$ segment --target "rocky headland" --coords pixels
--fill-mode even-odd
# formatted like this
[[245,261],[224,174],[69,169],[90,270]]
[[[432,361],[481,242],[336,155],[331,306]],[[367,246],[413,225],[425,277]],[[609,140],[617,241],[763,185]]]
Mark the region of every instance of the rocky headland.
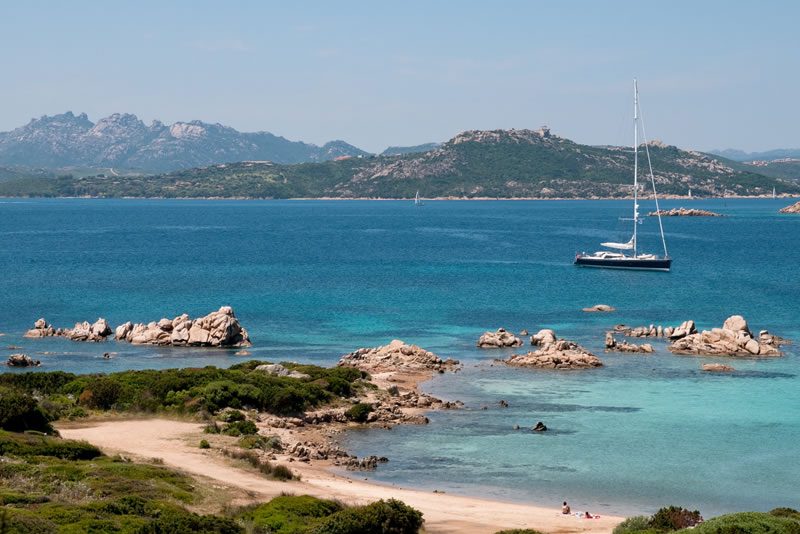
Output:
[[711,211],[700,209],[692,209],[680,207],[667,210],[664,209],[647,213],[651,217],[659,215],[663,217],[683,216],[694,217],[724,217],[724,215]]
[[785,207],[779,210],[780,213],[789,214],[800,214],[800,201],[799,201],[794,204]]
[[477,347],[482,348],[498,348],[519,347],[523,345],[523,341],[512,333],[501,327],[495,332],[488,331],[481,335],[477,343]]
[[516,354],[500,362],[511,366],[561,370],[584,369],[598,367],[603,365],[600,359],[583,347],[572,341],[564,339],[558,339],[554,331],[550,329],[544,329],[531,336],[531,344],[539,348],[524,354]]
[[764,330],[760,332],[758,336],[753,335],[745,319],[739,315],[735,315],[726,319],[721,327],[694,333],[673,341],[669,346],[669,350],[677,354],[705,356],[774,357],[781,356],[780,346],[787,343],[787,341]]
[[23,336],[27,338],[38,338],[58,336],[75,341],[103,342],[113,334],[116,340],[129,342],[135,344],[148,344],[164,346],[221,347],[245,347],[251,345],[247,332],[240,324],[231,306],[223,306],[218,310],[200,318],[191,319],[186,313],[171,320],[166,318],[146,324],[127,322],[113,330],[105,319],[100,318],[93,323],[86,322],[78,323],[72,328],[55,328],[42,317],[34,323],[34,328],[29,330]]

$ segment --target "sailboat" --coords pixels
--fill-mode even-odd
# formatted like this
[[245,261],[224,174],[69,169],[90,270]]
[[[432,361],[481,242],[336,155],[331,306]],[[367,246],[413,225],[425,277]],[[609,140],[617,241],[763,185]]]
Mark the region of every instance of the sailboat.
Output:
[[775,187],[773,187],[772,198],[775,199],[776,199],[776,191]]
[[414,205],[417,206],[422,206],[424,203],[422,199],[420,198],[419,191],[417,190],[414,201]]
[[639,160],[638,156],[640,112],[637,80],[634,79],[634,165],[633,188],[633,219],[623,219],[633,221],[633,235],[626,243],[602,242],[601,246],[614,251],[603,250],[589,254],[585,253],[576,254],[574,264],[583,267],[589,267],[662,271],[670,271],[672,260],[668,255],[656,190],[651,161],[643,123],[641,127],[653,191],[661,238],[664,252],[663,256],[640,251],[638,244],[638,227],[642,222],[639,211],[638,196],[639,187],[638,174]]

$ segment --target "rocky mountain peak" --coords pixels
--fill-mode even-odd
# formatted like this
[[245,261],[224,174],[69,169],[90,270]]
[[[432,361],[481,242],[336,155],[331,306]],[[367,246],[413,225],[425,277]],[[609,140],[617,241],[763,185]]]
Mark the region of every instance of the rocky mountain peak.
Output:
[[448,144],[455,145],[468,142],[490,144],[495,144],[507,142],[526,143],[532,144],[551,139],[557,139],[557,136],[551,134],[548,127],[544,126],[537,130],[524,129],[496,130],[468,130],[457,135],[450,140]]

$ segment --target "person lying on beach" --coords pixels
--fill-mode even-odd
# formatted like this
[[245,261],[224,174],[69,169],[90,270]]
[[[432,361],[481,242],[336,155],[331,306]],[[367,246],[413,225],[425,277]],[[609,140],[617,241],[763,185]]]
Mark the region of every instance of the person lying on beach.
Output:
[[570,507],[566,501],[564,501],[562,507],[562,514],[567,515],[568,515],[572,512],[571,511]]

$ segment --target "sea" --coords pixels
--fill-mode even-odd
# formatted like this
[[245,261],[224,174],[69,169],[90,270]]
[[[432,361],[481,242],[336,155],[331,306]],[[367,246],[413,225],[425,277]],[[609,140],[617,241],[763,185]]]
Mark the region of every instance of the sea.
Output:
[[[567,499],[575,510],[620,514],[650,513],[670,503],[700,510],[706,517],[727,512],[800,505],[800,216],[777,214],[790,199],[665,200],[661,206],[712,209],[725,217],[665,217],[666,244],[674,262],[670,273],[575,268],[574,253],[595,250],[601,241],[626,241],[630,236],[631,201],[428,201],[421,207],[409,201],[327,201],[8,199],[0,201],[0,347],[8,352],[23,352],[43,362],[37,371],[104,372],[137,369],[232,365],[246,358],[334,365],[343,353],[400,339],[462,362],[463,371],[434,377],[423,389],[441,398],[464,401],[464,410],[431,412],[429,425],[350,431],[341,443],[359,455],[377,454],[391,459],[374,473],[357,474],[379,483],[553,506]],[[125,321],[147,322],[186,313],[197,316],[230,304],[254,341],[249,356],[237,356],[234,350],[144,347],[115,342],[81,343],[62,339],[26,340],[22,335],[41,316],[56,327],[104,317],[114,326]],[[716,327],[732,314],[742,314],[755,332],[764,329],[795,341],[780,359],[707,358],[671,355],[663,341],[654,341],[655,353],[647,356],[603,353],[603,334],[614,325],[675,325],[692,318],[700,328]],[[483,350],[474,347],[480,334],[501,327],[517,332],[549,328],[597,353],[606,365],[596,370],[561,372],[507,368],[494,360],[525,349]],[[648,217],[639,228],[641,248],[658,253],[662,246],[656,220]],[[735,373],[702,373],[702,363],[733,364]],[[614,305],[615,313],[589,314],[580,309],[599,303]],[[546,434],[529,431],[538,420],[550,427]],[[33,372],[2,367],[0,372]]]

